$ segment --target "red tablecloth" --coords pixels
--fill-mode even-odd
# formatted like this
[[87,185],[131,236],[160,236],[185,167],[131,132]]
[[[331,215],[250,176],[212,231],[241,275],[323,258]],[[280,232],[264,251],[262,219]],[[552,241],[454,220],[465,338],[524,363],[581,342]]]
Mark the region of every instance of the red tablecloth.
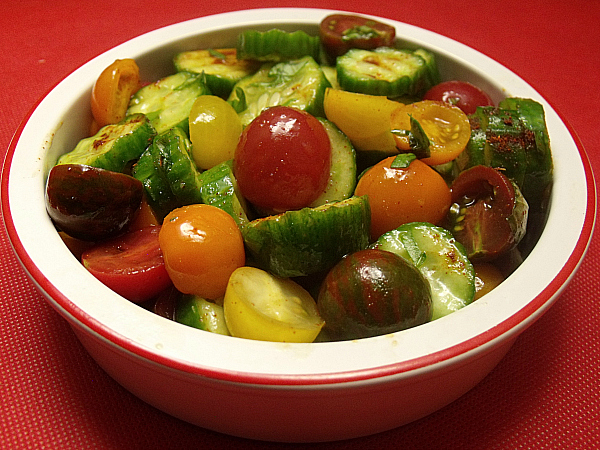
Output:
[[[534,86],[568,120],[586,148],[595,169],[600,171],[600,93],[598,72],[600,68],[600,2],[592,0],[466,1],[427,0],[372,2],[353,0],[306,0],[300,5],[294,1],[222,0],[218,2],[197,2],[180,0],[133,2],[106,0],[96,2],[68,0],[10,0],[4,3],[0,17],[0,47],[3,53],[0,68],[0,150],[5,151],[15,130],[35,102],[71,71],[107,49],[144,32],[183,20],[237,9],[279,6],[299,6],[350,10],[384,16],[426,28],[465,43],[506,65]],[[600,385],[598,377],[600,346],[599,294],[600,268],[597,257],[600,235],[595,236],[586,259],[562,296],[544,316],[523,333],[506,357],[482,383],[450,406],[419,421],[385,433],[348,442],[312,445],[316,448],[416,448],[433,449],[600,448]],[[65,321],[42,298],[20,268],[2,228],[0,268],[0,448],[222,448],[273,448],[279,445],[259,443],[217,434],[177,420],[143,403],[107,376],[83,349]]]

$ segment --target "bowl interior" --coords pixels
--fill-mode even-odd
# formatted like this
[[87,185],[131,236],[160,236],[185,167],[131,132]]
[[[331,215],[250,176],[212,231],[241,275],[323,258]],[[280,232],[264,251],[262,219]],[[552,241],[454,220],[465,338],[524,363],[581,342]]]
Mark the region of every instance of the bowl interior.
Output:
[[418,370],[485,349],[520,332],[552,303],[575,271],[589,242],[595,214],[595,195],[592,176],[584,154],[555,110],[528,84],[506,68],[478,52],[457,42],[420,28],[385,19],[379,19],[396,26],[398,38],[408,47],[424,47],[436,53],[443,79],[461,79],[479,85],[497,101],[506,96],[531,97],[544,104],[555,164],[554,185],[548,222],[537,245],[522,265],[494,291],[466,308],[434,322],[394,334],[354,341],[310,344],[286,344],[250,341],[201,332],[159,317],[113,293],[87,272],[62,243],[45,211],[44,188],[47,173],[58,157],[73,148],[79,139],[85,136],[91,119],[89,100],[92,85],[100,72],[117,58],[135,58],[144,80],[154,80],[173,72],[172,56],[182,50],[234,46],[237,34],[244,28],[267,29],[276,27],[291,31],[301,29],[316,35],[320,20],[333,11],[291,8],[286,9],[240,11],[196,19],[153,31],[113,48],[78,69],[53,89],[37,106],[22,129],[17,142],[12,144],[3,176],[3,206],[10,238],[25,269],[56,309],[74,324],[121,348],[159,363],[210,376],[261,383],[305,381],[311,383],[357,380]]

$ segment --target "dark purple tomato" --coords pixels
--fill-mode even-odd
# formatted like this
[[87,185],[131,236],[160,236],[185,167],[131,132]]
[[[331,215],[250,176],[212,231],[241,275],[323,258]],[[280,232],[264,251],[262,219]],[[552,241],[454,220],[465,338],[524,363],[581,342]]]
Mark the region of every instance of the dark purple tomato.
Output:
[[337,340],[346,340],[363,338],[396,332],[428,322],[432,316],[432,303],[429,285],[417,268],[396,254],[378,249],[367,249],[356,252],[345,257],[327,274],[319,292],[318,305],[319,312],[325,323],[324,330],[330,338]]
[[266,210],[281,211],[292,209],[300,209],[309,205],[322,193],[329,179],[331,159],[331,146],[329,138],[322,124],[315,117],[299,109],[283,106],[275,106],[265,110],[244,129],[235,152],[233,168],[241,194],[254,205]]
[[125,230],[134,217],[141,203],[143,195],[143,187],[140,181],[128,175],[120,173],[83,165],[69,164],[63,164],[52,167],[47,180],[45,201],[47,212],[58,228],[70,236],[84,241],[95,241],[115,236]]
[[487,166],[479,165],[461,172],[451,186],[453,204],[449,217],[449,228],[455,237],[465,248],[470,259],[477,260],[490,260],[508,252],[516,246],[524,234],[527,220],[528,209],[510,180],[503,174],[497,170]]
[[369,18],[350,14],[334,14],[326,17],[320,24],[320,37],[324,47],[329,55],[334,58],[344,54],[348,50],[352,48],[367,49],[373,49],[379,47],[392,45],[395,38],[395,28],[391,26]]
[[469,115],[475,113],[477,106],[493,106],[493,102],[489,95],[477,87],[470,83],[461,81],[446,81],[433,86],[424,96],[423,100],[428,100],[441,101],[459,107],[465,114]]

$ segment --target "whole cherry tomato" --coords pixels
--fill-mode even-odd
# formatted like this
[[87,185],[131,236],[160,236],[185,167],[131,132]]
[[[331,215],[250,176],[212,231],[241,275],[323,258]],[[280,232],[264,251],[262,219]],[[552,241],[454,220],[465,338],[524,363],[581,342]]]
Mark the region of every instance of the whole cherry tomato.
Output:
[[441,101],[458,107],[467,115],[473,114],[476,110],[477,106],[493,106],[494,103],[487,93],[470,83],[461,81],[445,81],[434,86],[424,95],[423,99],[428,100]]
[[324,47],[329,55],[334,58],[343,54],[351,48],[370,49],[385,46],[390,46],[393,42],[395,38],[395,28],[391,26],[369,18],[350,14],[335,14],[327,16],[323,19],[320,25],[320,37]]
[[403,158],[408,155],[401,155],[397,157],[389,157],[367,170],[359,180],[355,192],[357,196],[368,195],[371,211],[371,238],[375,240],[384,233],[394,229],[403,224],[411,222],[427,222],[438,225],[445,217],[451,205],[451,196],[450,189],[440,174],[426,164],[417,159],[412,160],[408,165],[402,163],[402,167],[392,167],[397,158]]
[[134,303],[141,303],[157,295],[171,285],[171,281],[166,270],[159,243],[159,235],[160,227],[152,226],[124,234],[116,238],[101,242],[82,254],[82,262],[89,272],[111,289]]
[[139,69],[135,61],[131,59],[117,60],[105,69],[100,75],[93,86],[91,98],[91,107],[94,120],[99,128],[109,124],[117,123],[125,117],[131,96],[139,89],[140,85]]
[[254,205],[272,211],[283,211],[293,209],[300,209],[312,203],[323,191],[329,178],[331,159],[331,144],[323,125],[313,116],[301,110],[284,106],[275,106],[265,110],[244,129],[235,152],[233,168],[242,195]]
[[206,299],[216,300],[223,296],[231,273],[245,264],[245,254],[243,240],[237,224],[231,216],[220,208],[204,204],[196,204],[177,208],[165,217],[159,236],[160,247],[163,253],[167,271],[176,288],[182,293],[197,295]]

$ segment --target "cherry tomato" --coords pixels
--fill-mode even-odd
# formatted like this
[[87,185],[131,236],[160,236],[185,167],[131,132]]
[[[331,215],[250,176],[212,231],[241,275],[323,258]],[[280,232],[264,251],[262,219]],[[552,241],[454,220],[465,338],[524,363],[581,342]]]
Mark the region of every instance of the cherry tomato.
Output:
[[160,225],[160,222],[156,216],[154,212],[148,203],[147,199],[143,196],[141,201],[140,206],[136,212],[132,222],[129,226],[128,230],[134,230],[144,228],[149,226],[153,226]]
[[224,299],[224,313],[228,329],[232,336],[249,339],[279,342],[312,342],[318,335],[323,325],[323,321],[319,315],[315,301],[305,289],[290,279],[276,277],[269,273],[260,269],[252,267],[241,267],[231,275]]
[[525,231],[525,226],[527,219],[527,211],[515,207],[517,199],[517,193],[511,181],[499,171],[490,167],[479,165],[461,172],[452,185],[452,197],[453,205],[449,219],[450,223],[449,227],[454,236],[465,248],[470,259],[480,260],[485,259],[492,259],[511,250],[520,240]]
[[325,49],[330,56],[334,58],[343,54],[351,48],[372,49],[379,47],[392,45],[395,38],[395,28],[391,26],[375,20],[357,15],[345,14],[335,14],[327,16],[323,19],[320,25],[320,37]]
[[441,101],[450,104],[459,108],[467,115],[475,113],[477,106],[493,106],[494,104],[489,95],[477,87],[470,83],[461,81],[446,81],[436,85],[427,91],[423,98],[425,100]]
[[386,232],[392,230],[405,223],[414,222],[427,222],[438,225],[445,217],[451,205],[451,196],[450,189],[440,174],[426,164],[415,158],[406,168],[391,168],[396,157],[388,157],[366,171],[359,180],[354,194],[358,196],[368,195],[371,211],[371,237],[373,241]]
[[94,120],[99,128],[109,124],[119,123],[125,116],[131,96],[140,88],[140,82],[139,69],[135,61],[131,59],[123,59],[117,60],[105,69],[100,75],[93,86],[91,98],[91,107]]
[[218,299],[224,295],[228,280],[232,272],[245,264],[245,256],[243,240],[237,224],[231,216],[220,208],[204,204],[195,204],[176,209],[167,215],[163,222],[159,236],[160,246],[163,253],[167,271],[176,288],[182,293],[197,295],[206,299]]
[[[392,113],[391,123],[393,129],[410,130],[410,116],[417,120],[425,132],[430,142],[430,156],[421,160],[429,165],[438,165],[452,161],[464,150],[471,136],[471,129],[467,115],[459,108],[444,103],[427,100],[414,103],[396,108]],[[410,148],[408,136],[396,134],[395,138],[397,147],[408,152]]]
[[478,299],[491,291],[501,283],[504,279],[504,277],[499,269],[491,263],[477,262],[473,264],[475,272],[475,285],[476,291],[474,299]]
[[323,125],[313,116],[301,110],[284,106],[275,106],[265,110],[244,129],[235,153],[233,168],[242,195],[255,206],[274,211],[283,211],[305,207],[312,203],[325,188],[329,178],[331,159],[331,144]]
[[112,290],[133,302],[140,303],[148,300],[161,292],[171,285],[159,244],[159,227],[146,227],[100,243],[83,253],[82,262],[89,272]]
[[193,145],[192,152],[193,159],[199,168],[206,170],[222,162],[232,159],[242,130],[242,123],[237,113],[228,102],[219,97],[211,95],[202,95],[195,100],[190,113],[189,124],[190,139]]

